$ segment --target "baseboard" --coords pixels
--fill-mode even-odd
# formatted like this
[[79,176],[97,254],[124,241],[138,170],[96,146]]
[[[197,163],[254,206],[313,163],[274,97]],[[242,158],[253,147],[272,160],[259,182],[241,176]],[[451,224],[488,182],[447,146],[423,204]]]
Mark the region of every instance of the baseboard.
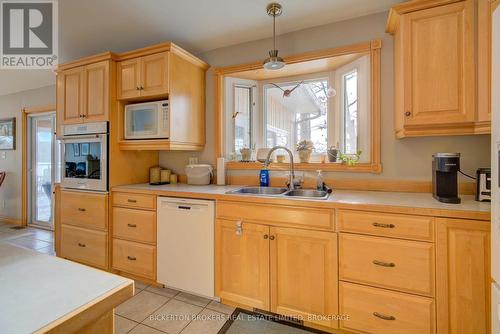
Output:
[[12,218],[10,217],[0,216],[0,223],[4,223],[14,225],[22,225],[21,223],[21,219]]

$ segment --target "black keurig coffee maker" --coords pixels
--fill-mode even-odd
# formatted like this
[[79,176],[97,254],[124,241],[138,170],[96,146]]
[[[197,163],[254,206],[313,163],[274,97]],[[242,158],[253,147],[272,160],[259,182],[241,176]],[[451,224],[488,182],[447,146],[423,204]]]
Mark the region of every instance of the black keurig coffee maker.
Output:
[[461,202],[460,198],[458,196],[458,179],[457,174],[460,169],[460,153],[437,153],[433,155],[432,170],[433,195],[439,202],[457,204]]

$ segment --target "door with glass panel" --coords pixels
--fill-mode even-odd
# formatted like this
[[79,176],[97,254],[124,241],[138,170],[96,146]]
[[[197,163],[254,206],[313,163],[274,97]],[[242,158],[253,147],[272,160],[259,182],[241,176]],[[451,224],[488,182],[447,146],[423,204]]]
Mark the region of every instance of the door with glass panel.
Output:
[[29,134],[28,132],[28,179],[30,180],[28,188],[28,199],[29,203],[28,224],[32,225],[53,229],[53,189],[59,169],[57,168],[59,159],[55,158],[60,155],[58,146],[55,139],[55,113],[45,113],[28,117]]

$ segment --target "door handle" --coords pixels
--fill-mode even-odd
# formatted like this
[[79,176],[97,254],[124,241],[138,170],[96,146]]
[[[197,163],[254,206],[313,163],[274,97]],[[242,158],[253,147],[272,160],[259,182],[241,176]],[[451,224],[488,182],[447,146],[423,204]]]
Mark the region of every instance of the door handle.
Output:
[[386,228],[395,228],[395,225],[393,224],[387,224],[375,222],[371,224],[375,227]]
[[394,267],[396,266],[395,263],[390,262],[386,262],[377,260],[373,260],[372,263],[379,266],[388,267]]
[[395,316],[389,315],[390,316],[382,314],[377,312],[373,312],[373,314],[374,316],[379,318],[383,320],[387,320],[389,321],[396,320]]

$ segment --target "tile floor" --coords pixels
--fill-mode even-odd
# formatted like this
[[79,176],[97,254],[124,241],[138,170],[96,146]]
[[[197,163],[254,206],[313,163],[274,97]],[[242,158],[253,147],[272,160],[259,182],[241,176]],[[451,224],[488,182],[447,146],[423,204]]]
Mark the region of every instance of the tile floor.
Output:
[[[156,287],[136,281],[134,296],[115,309],[115,334],[127,333],[136,334],[213,334],[217,333],[235,309],[211,300],[172,289]],[[53,232],[32,228],[27,228],[20,230],[11,229],[12,225],[0,223],[0,242],[4,241],[15,245],[51,255],[55,255],[53,245]]]

